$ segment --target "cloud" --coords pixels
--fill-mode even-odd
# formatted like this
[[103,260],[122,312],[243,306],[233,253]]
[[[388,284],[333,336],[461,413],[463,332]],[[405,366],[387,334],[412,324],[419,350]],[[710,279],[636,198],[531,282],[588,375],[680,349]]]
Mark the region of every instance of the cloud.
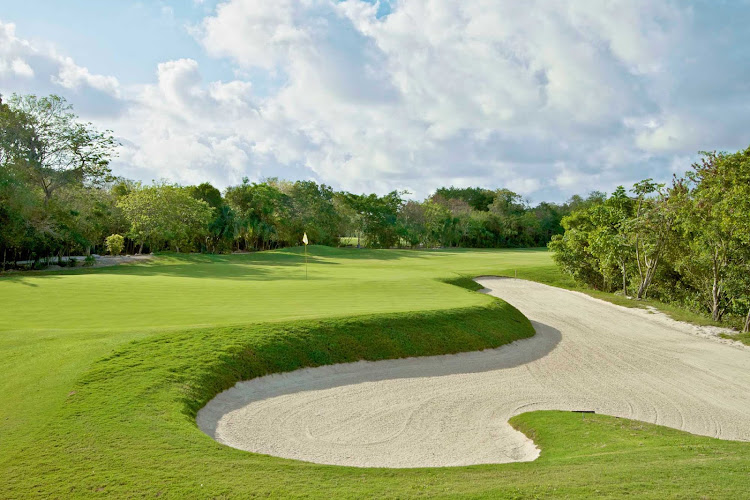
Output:
[[[270,176],[319,180],[347,190],[384,192],[408,187],[421,198],[440,185],[508,187],[532,198],[560,200],[572,194],[593,189],[609,190],[645,177],[665,179],[702,149],[736,149],[747,146],[750,121],[750,68],[744,64],[749,38],[742,19],[728,3],[712,8],[667,1],[573,2],[469,0],[405,0],[381,5],[357,0],[277,0],[228,0],[189,30],[206,53],[234,69],[235,80],[223,81],[207,78],[195,57],[159,63],[155,82],[124,88],[113,77],[97,75],[52,51],[16,38],[13,25],[0,25],[0,83],[45,85],[86,95],[86,103],[105,95],[123,108],[106,125],[122,137],[123,153],[117,165],[125,174],[143,178],[169,177],[180,182],[211,181],[222,187],[246,175],[255,180]],[[720,37],[710,23],[725,27]]]
[[[235,0],[220,6],[197,33],[208,53],[229,58],[243,69],[259,68],[284,74],[285,84],[261,106],[264,116],[288,122],[289,129],[305,137],[308,147],[296,161],[303,162],[321,178],[336,179],[351,190],[375,185],[394,186],[421,178],[433,186],[437,182],[516,186],[526,194],[562,187],[547,174],[560,159],[585,163],[592,158],[611,157],[610,140],[631,149],[647,147],[648,142],[634,143],[640,131],[627,129],[623,119],[654,114],[660,107],[647,90],[648,80],[661,72],[660,51],[669,51],[681,34],[685,20],[680,10],[627,2],[602,8],[598,2],[568,6],[562,4],[468,1],[399,2],[387,16],[377,16],[378,6],[354,0],[338,3],[319,1],[273,3]],[[270,137],[264,140],[268,152],[280,151],[278,138]],[[618,164],[599,164],[603,168],[619,168]],[[522,173],[530,170],[540,176],[532,178]],[[627,145],[619,138],[628,133]]]
[[87,69],[78,65],[69,57],[60,55],[53,46],[36,44],[17,37],[15,24],[0,22],[0,90],[6,93],[36,93],[41,95],[53,93],[62,94],[75,101],[77,112],[95,117],[115,114],[122,109],[122,97],[119,82],[115,77],[93,74]]

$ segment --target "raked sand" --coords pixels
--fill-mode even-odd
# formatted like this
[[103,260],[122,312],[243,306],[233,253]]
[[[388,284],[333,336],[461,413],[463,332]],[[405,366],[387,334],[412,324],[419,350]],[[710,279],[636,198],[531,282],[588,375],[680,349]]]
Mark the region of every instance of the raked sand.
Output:
[[587,410],[654,423],[698,434],[733,440],[750,440],[750,349],[711,338],[700,329],[643,310],[623,308],[577,293],[522,280],[489,277],[476,280],[490,293],[514,305],[532,321],[537,333],[534,337],[491,350],[443,356],[333,365],[267,376],[240,383],[215,397],[197,414],[198,427],[221,443],[243,450],[318,463],[368,467],[433,467],[535,460],[540,452],[533,442],[508,424],[509,417],[532,410]]

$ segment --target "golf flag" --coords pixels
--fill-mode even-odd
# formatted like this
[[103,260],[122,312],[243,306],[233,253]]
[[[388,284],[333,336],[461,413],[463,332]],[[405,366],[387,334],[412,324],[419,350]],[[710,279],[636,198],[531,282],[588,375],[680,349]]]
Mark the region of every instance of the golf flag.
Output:
[[308,243],[308,238],[306,232],[305,232],[303,236],[303,238],[302,240],[305,245],[309,244]]

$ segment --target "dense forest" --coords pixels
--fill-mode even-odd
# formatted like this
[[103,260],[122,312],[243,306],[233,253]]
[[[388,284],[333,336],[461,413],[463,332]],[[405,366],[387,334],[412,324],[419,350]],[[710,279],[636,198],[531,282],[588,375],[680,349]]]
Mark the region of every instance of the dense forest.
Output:
[[41,267],[51,262],[64,263],[66,255],[112,252],[134,253],[167,250],[182,252],[222,252],[271,249],[299,244],[305,231],[311,242],[326,245],[352,244],[373,247],[521,247],[546,245],[553,235],[562,233],[561,218],[586,202],[577,196],[564,205],[545,203],[532,207],[513,191],[476,188],[441,188],[423,202],[404,200],[406,193],[394,191],[383,196],[335,191],[330,187],[310,181],[288,181],[272,178],[256,183],[247,180],[221,191],[207,183],[194,186],[179,186],[164,181],[149,185],[113,176],[109,164],[117,152],[117,144],[110,131],[99,131],[88,123],[81,123],[62,97],[15,96],[0,104],[0,256],[3,270],[21,261],[31,261],[30,266]]
[[556,262],[579,282],[591,287],[641,299],[651,296],[665,302],[678,304],[710,315],[714,321],[720,321],[727,316],[744,318],[744,331],[750,331],[750,148],[732,154],[709,152],[682,177],[675,176],[669,186],[648,179],[635,184],[629,193],[621,186],[608,197],[602,195],[591,200],[589,205],[576,210],[562,219],[565,234],[553,236],[549,246]]

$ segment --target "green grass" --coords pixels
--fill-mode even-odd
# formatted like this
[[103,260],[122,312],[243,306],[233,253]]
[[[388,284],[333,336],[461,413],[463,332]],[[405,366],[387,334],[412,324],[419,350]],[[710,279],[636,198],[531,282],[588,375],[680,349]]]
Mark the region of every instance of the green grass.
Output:
[[747,345],[750,345],[750,333],[738,333],[736,334],[722,334],[721,337],[741,342]]
[[386,470],[322,466],[243,452],[219,445],[197,430],[194,414],[213,395],[237,381],[268,373],[338,362],[457,352],[496,346],[532,334],[528,321],[506,303],[461,288],[477,289],[467,277],[486,274],[512,275],[554,283],[563,281],[545,250],[469,251],[380,251],[310,247],[309,280],[305,281],[301,249],[232,256],[161,256],[150,264],[0,277],[0,302],[3,306],[0,330],[0,498],[54,497],[61,498],[101,495],[219,498],[261,496],[305,497],[424,496],[523,497],[556,493],[564,496],[605,495],[738,497],[745,494],[750,468],[749,445],[720,441],[626,420],[555,412],[536,412],[515,417],[513,424],[536,440],[544,452],[534,463],[437,469]]

